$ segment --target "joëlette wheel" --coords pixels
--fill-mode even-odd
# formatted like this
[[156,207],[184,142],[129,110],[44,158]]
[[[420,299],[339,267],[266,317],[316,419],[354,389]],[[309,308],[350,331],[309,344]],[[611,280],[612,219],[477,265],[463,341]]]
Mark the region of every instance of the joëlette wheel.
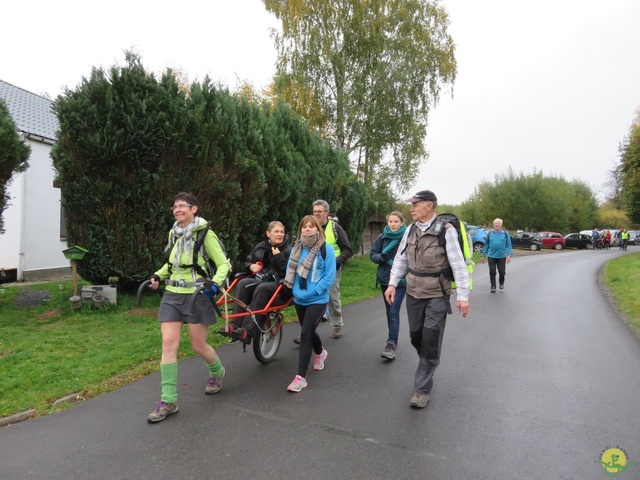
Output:
[[281,312],[277,312],[271,319],[268,314],[264,323],[261,327],[260,335],[255,337],[253,344],[254,355],[258,361],[264,364],[269,363],[275,358],[280,346],[282,338],[282,326],[283,316]]

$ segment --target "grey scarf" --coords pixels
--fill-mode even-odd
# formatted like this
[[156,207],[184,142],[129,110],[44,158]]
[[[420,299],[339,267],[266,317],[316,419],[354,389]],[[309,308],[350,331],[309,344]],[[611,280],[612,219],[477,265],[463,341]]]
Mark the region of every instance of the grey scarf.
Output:
[[180,270],[181,258],[184,253],[191,255],[193,247],[193,231],[204,223],[206,223],[206,221],[200,217],[196,216],[193,222],[186,227],[181,227],[178,221],[175,222],[172,228],[167,246],[165,247],[165,251],[170,255],[170,250],[174,242],[176,246],[174,258],[172,263],[178,275],[180,275]]
[[[286,275],[285,274],[284,285],[290,288],[293,288],[296,272],[300,279],[299,281],[301,289],[306,290],[306,280],[320,248],[324,242],[321,240],[318,232],[312,235],[301,235],[301,238],[293,246]],[[299,261],[303,246],[310,251],[299,266]]]

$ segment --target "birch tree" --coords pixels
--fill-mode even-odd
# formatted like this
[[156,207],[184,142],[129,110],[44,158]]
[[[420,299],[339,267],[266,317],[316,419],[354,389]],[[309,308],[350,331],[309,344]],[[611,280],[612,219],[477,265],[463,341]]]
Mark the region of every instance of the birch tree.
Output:
[[265,7],[281,21],[282,29],[273,33],[278,53],[275,87],[280,97],[301,114],[312,111],[315,115],[308,119],[310,126],[324,132],[336,147],[344,149],[349,156],[352,168],[371,192],[379,179],[390,179],[401,191],[415,179],[420,166],[428,157],[425,144],[429,111],[438,101],[443,89],[452,86],[456,73],[453,41],[447,30],[449,23],[448,15],[438,0],[316,0],[312,2],[300,0],[263,0]]

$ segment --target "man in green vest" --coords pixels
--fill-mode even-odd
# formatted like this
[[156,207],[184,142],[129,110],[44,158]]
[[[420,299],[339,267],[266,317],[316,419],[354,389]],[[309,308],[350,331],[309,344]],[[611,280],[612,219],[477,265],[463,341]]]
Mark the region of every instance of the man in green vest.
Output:
[[341,308],[340,287],[342,268],[349,257],[353,254],[348,237],[344,230],[338,223],[336,219],[332,219],[329,215],[330,209],[329,204],[323,200],[316,200],[313,204],[313,214],[324,228],[326,243],[332,246],[334,250],[336,259],[336,278],[330,290],[329,313],[330,321],[333,331],[333,338],[339,338],[342,336],[343,324],[343,320]]
[[621,244],[620,248],[625,251],[627,250],[627,246],[629,239],[630,235],[628,231],[625,229],[623,229],[621,235]]

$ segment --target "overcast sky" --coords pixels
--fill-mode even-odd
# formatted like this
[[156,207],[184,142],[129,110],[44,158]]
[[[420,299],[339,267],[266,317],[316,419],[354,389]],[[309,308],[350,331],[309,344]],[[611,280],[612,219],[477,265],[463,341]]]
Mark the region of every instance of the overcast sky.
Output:
[[[538,0],[532,3],[519,0],[446,0],[442,2],[450,15],[450,30],[457,47],[458,76],[454,86],[431,112],[427,140],[430,158],[421,171],[417,184],[408,187],[409,193],[426,187],[436,192],[441,203],[454,204],[467,200],[482,179],[492,181],[511,167],[516,173],[537,171],[587,182],[601,199],[604,195],[607,173],[617,163],[619,143],[623,140],[640,104],[640,0]],[[196,0],[184,2],[113,0],[98,8],[94,2],[33,0],[29,2],[5,2],[2,8],[3,26],[0,30],[0,79],[30,91],[57,97],[65,86],[74,88],[93,66],[107,68],[114,64],[124,64],[124,50],[135,48],[146,68],[160,74],[167,67],[179,68],[193,82],[207,75],[232,87],[238,78],[250,80],[257,88],[270,83],[276,57],[269,29],[279,24],[264,8],[261,0]]]

